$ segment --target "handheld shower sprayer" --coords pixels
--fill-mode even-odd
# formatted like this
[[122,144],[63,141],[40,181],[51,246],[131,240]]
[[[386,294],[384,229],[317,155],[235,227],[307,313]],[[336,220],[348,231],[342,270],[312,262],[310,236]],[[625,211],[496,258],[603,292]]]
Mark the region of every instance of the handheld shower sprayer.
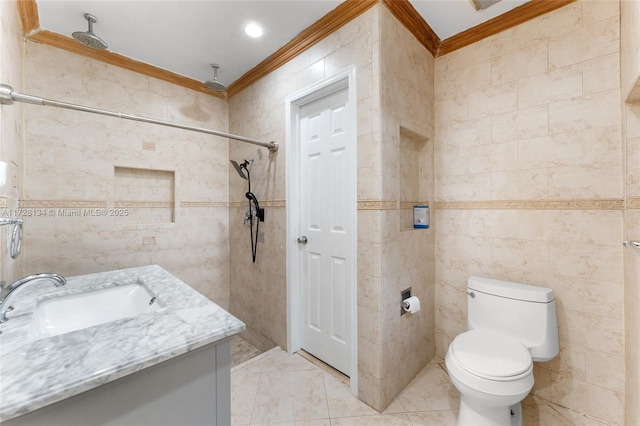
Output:
[[247,199],[254,204],[256,212],[256,215],[260,222],[264,222],[264,209],[259,208],[259,204],[258,200],[252,192],[247,192],[245,195]]
[[[265,215],[264,212],[264,208],[260,208],[258,199],[251,191],[251,182],[249,166],[252,165],[250,161],[245,159],[243,163],[239,164],[233,160],[230,161],[240,176],[242,178],[248,181],[248,190],[245,194],[245,196],[249,201],[249,209],[245,217],[245,223],[250,227],[251,231],[252,259],[255,264],[256,259],[259,230],[259,222],[264,222]],[[255,222],[255,236],[254,233],[254,214],[257,219]],[[255,206],[255,213],[253,209]]]

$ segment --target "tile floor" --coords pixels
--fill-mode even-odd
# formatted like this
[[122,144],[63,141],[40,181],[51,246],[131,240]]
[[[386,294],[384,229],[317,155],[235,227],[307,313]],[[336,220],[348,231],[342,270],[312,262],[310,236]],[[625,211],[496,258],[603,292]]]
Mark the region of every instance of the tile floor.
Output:
[[231,366],[232,368],[245,362],[261,354],[261,351],[237,335],[236,335],[231,338]]
[[[382,414],[351,396],[347,385],[331,374],[297,354],[289,355],[277,347],[231,369],[232,393],[232,425],[253,425],[270,424],[324,426],[353,425],[371,426],[380,425],[455,425],[459,395],[450,382],[442,361],[428,364]],[[530,395],[523,403],[524,426],[546,425],[551,426],[580,425],[591,426],[603,426],[601,423],[559,406],[547,402]]]

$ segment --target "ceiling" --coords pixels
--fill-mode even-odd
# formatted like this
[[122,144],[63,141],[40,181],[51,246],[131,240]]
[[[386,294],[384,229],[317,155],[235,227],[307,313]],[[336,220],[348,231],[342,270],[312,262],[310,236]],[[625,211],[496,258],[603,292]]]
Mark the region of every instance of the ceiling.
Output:
[[[87,21],[83,18],[84,13],[91,13],[99,20],[93,27],[94,33],[108,43],[110,51],[198,81],[210,80],[213,76],[212,63],[219,63],[218,79],[228,86],[284,45],[305,29],[341,4],[344,0],[98,0],[36,0],[40,28],[69,37],[73,31],[87,31]],[[515,8],[529,0],[504,0],[484,11],[477,12],[470,0],[408,0],[441,40],[445,39]],[[264,35],[257,39],[250,38],[243,31],[248,22],[256,22],[264,28]]]
[[529,1],[530,0],[503,0],[488,8],[481,11],[477,11],[470,0],[409,0],[409,1],[442,41],[461,32],[509,11]]

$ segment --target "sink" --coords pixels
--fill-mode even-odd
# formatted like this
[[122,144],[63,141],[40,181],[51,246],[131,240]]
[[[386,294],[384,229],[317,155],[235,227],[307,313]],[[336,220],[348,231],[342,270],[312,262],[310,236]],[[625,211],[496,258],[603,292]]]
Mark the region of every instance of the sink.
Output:
[[154,295],[147,287],[140,283],[132,283],[130,284],[123,284],[51,298],[38,302],[31,321],[29,335],[34,340],[46,338],[98,325],[117,320],[136,316],[146,313],[156,311],[162,308]]

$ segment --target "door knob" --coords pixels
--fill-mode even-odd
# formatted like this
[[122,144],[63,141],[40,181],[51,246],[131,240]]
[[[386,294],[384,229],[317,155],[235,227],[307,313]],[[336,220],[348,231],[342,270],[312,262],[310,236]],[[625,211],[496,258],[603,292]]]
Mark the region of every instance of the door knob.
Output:
[[307,240],[308,241],[306,236],[302,236],[297,238],[297,242],[301,244],[307,244]]

